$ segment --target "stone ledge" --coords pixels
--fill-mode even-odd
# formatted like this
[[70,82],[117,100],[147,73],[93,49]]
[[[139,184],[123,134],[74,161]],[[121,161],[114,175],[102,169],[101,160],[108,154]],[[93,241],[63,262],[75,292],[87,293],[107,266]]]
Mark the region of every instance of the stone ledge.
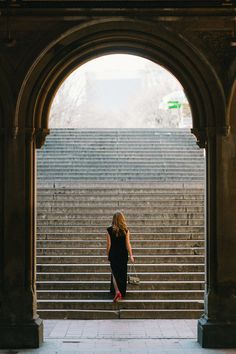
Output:
[[209,320],[203,317],[198,320],[198,341],[200,345],[204,348],[236,348],[236,335],[235,337],[236,329],[236,322],[232,322],[228,321],[227,322],[213,321]]
[[38,348],[42,344],[43,340],[43,321],[38,317],[37,319],[29,322],[23,323],[25,322],[13,324],[7,323],[0,323],[0,349],[9,349],[32,348]]

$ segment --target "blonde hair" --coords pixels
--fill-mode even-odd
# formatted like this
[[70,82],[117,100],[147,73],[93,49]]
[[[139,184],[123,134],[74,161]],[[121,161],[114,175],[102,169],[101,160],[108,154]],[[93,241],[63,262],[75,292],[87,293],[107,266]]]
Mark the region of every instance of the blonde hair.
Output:
[[113,215],[112,224],[113,229],[116,233],[116,236],[118,236],[120,231],[123,231],[125,235],[127,234],[128,230],[128,228],[126,222],[125,217],[123,213],[119,211],[118,211]]

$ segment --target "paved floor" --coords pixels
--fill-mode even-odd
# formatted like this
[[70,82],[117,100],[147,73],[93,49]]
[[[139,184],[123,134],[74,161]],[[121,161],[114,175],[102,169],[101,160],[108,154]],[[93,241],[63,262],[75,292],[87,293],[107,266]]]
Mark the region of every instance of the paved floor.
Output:
[[51,354],[102,353],[135,353],[180,354],[216,353],[220,354],[229,353],[236,353],[236,349],[219,350],[209,349],[202,349],[196,341],[196,335],[197,321],[193,320],[95,320],[91,321],[79,320],[49,320],[44,322],[45,328],[45,341],[41,348],[36,350],[15,350],[9,351],[0,349],[0,353],[9,354],[26,353],[39,354]]

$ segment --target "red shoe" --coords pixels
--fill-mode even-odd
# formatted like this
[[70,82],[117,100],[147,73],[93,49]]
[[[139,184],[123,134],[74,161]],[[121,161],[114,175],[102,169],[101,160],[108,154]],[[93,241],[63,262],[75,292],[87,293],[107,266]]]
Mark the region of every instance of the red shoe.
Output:
[[120,292],[117,292],[116,296],[114,297],[113,302],[116,302],[120,300],[121,298],[122,300],[122,296]]

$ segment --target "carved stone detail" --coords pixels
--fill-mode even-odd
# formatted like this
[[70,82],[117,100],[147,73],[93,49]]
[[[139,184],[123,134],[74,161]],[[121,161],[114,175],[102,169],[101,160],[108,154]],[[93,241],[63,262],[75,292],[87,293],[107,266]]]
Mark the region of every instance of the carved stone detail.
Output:
[[50,130],[48,129],[40,128],[36,130],[35,133],[36,148],[41,148],[43,145],[45,141],[46,137],[50,132]]
[[191,129],[191,131],[195,136],[197,139],[197,140],[196,144],[201,148],[205,148],[206,146],[207,139],[206,136],[206,131],[204,130],[200,130],[196,128],[192,128],[194,129]]
[[206,148],[208,139],[214,136],[219,135],[226,136],[228,135],[230,131],[230,127],[229,126],[225,126],[223,127],[206,127],[205,129],[193,128],[192,127],[191,131],[195,136],[197,139],[197,145],[201,148]]

